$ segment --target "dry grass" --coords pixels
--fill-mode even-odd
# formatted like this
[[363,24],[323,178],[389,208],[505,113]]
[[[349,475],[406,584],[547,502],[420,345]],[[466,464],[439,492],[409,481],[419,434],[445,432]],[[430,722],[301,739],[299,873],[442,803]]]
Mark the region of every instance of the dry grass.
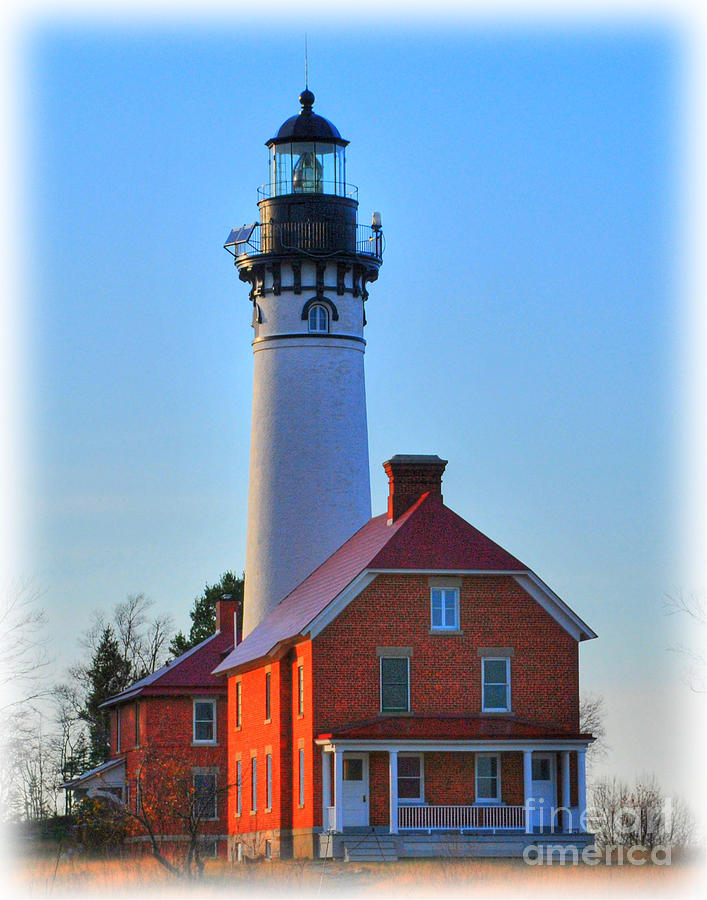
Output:
[[403,860],[389,864],[298,861],[272,861],[233,866],[221,861],[208,862],[202,882],[186,883],[175,879],[149,857],[106,860],[76,856],[57,859],[56,853],[46,848],[38,852],[17,854],[11,875],[14,881],[13,896],[77,898],[103,896],[233,897],[258,895],[266,897],[290,894],[306,896],[423,897],[455,896],[466,897],[675,897],[704,896],[704,870],[699,862],[675,859],[672,866],[606,866],[528,866],[521,860],[469,860],[461,859]]

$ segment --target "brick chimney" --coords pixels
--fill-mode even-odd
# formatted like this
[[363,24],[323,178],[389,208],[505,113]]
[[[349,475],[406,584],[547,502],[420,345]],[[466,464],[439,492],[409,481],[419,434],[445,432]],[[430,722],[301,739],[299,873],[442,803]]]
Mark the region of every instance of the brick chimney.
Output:
[[240,642],[241,636],[241,600],[230,597],[227,595],[218,599],[215,605],[216,627],[217,631],[234,636],[234,645]]
[[393,522],[406,511],[424,494],[429,492],[437,496],[440,502],[442,501],[441,485],[442,477],[447,462],[436,455],[418,455],[398,454],[382,464],[389,479],[388,514],[388,523]]

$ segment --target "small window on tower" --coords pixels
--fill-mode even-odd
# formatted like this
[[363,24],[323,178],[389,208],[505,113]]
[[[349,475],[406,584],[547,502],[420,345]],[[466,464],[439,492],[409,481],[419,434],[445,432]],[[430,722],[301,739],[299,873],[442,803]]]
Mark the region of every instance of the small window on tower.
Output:
[[328,312],[324,306],[320,305],[314,305],[309,309],[308,320],[308,324],[309,332],[314,333],[327,333],[329,329]]

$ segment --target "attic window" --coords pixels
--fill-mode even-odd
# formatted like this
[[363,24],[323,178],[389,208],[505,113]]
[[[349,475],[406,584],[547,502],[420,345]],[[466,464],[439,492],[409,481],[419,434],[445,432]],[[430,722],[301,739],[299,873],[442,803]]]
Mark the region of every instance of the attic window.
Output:
[[193,715],[193,739],[194,743],[216,743],[216,700],[194,700]]
[[438,631],[458,631],[460,627],[459,608],[459,588],[448,588],[432,587],[430,593],[431,601],[431,629]]

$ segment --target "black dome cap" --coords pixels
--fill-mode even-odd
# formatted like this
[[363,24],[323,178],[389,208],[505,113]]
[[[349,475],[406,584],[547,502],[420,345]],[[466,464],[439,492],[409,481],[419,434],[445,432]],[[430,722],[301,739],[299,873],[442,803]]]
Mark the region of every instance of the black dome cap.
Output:
[[267,147],[295,140],[327,142],[345,146],[349,143],[342,138],[337,128],[329,120],[312,112],[315,96],[309,89],[305,89],[300,95],[299,99],[302,106],[300,113],[287,119],[282,125],[275,137],[266,142]]

